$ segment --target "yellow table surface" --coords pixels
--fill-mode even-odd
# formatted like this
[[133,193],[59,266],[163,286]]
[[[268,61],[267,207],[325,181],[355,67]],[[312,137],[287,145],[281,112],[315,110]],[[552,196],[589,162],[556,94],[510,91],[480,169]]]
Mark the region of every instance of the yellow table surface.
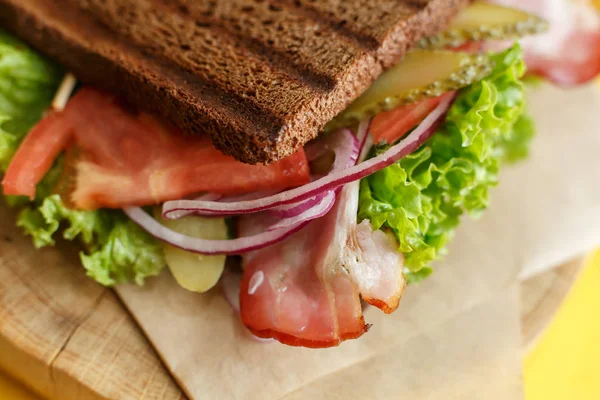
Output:
[[600,250],[588,256],[582,273],[551,323],[532,351],[527,355],[524,363],[526,400],[552,400],[564,399],[587,400],[600,399],[600,379],[598,375],[600,368],[600,320],[598,312],[600,308]]
[[[600,319],[597,314],[600,309],[600,249],[587,257],[583,271],[552,322],[538,342],[524,360],[524,377],[526,400],[563,400],[568,399],[585,400],[600,399],[600,379],[597,375],[600,370]],[[0,373],[0,400],[41,400],[16,383]]]

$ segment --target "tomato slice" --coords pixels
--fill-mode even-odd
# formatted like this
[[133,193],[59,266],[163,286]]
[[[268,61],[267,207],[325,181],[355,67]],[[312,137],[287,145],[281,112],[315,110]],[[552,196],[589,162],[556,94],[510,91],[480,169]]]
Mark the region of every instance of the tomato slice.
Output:
[[404,136],[436,108],[445,96],[453,96],[455,92],[450,92],[434,98],[429,98],[379,114],[373,120],[370,129],[376,144],[383,141],[392,144]]
[[18,195],[27,196],[32,200],[35,196],[36,185],[40,182],[51,167],[57,157],[66,147],[72,137],[73,131],[69,122],[61,112],[51,112],[34,127],[24,139],[8,168],[2,182],[4,195]]
[[[65,198],[75,207],[80,209],[115,208],[137,205],[149,205],[180,198],[202,192],[210,192],[228,195],[241,194],[265,190],[281,190],[307,183],[310,179],[308,163],[302,149],[290,157],[269,165],[251,165],[242,163],[216,149],[207,136],[187,137],[175,129],[160,122],[146,114],[133,112],[122,105],[113,97],[93,89],[83,87],[68,103],[63,113],[50,115],[37,125],[19,150],[20,156],[11,165],[13,175],[7,177],[9,185],[13,181],[11,176],[21,176],[21,186],[8,186],[14,193],[32,195],[36,184],[48,170],[56,156],[66,147],[65,139],[49,147],[48,140],[57,136],[74,137],[73,143],[68,149],[64,179],[68,184],[60,186],[68,188]],[[28,171],[35,167],[35,175]],[[69,131],[69,135],[64,134],[65,129]]]

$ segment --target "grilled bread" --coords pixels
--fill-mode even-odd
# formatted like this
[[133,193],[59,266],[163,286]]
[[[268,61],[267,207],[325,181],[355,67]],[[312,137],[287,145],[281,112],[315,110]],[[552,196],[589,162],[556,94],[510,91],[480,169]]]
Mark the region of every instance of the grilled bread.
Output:
[[217,148],[246,163],[269,163],[289,155],[318,134],[322,127],[368,87],[380,73],[401,58],[407,49],[424,37],[440,31],[469,0],[26,0],[0,0],[0,27],[10,30],[65,66],[81,80],[117,94],[136,107],[160,115],[189,134],[210,134]]

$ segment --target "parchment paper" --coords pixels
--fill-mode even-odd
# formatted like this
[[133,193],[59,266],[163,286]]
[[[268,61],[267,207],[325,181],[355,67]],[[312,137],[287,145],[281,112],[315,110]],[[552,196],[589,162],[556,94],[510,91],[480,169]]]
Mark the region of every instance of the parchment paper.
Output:
[[399,310],[390,317],[373,308],[366,310],[366,321],[374,324],[369,333],[359,340],[346,342],[334,349],[314,350],[291,348],[276,344],[263,344],[252,341],[218,292],[207,295],[193,294],[178,288],[170,275],[166,272],[143,288],[122,285],[117,291],[184,390],[194,399],[301,399],[305,398],[364,399],[416,398],[421,399],[522,399],[521,374],[521,344],[518,320],[518,296],[516,285],[519,275],[530,275],[568,259],[600,243],[600,162],[600,93],[591,87],[566,92],[543,86],[530,95],[530,108],[539,124],[531,158],[526,163],[504,169],[500,186],[493,191],[491,209],[478,221],[464,220],[445,259],[437,264],[433,278],[407,290]]

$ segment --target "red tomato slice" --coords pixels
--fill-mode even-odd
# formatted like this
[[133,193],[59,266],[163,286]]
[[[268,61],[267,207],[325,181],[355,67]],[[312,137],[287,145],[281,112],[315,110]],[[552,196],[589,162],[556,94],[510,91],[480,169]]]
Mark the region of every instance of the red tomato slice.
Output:
[[65,149],[72,136],[73,130],[68,120],[59,112],[51,112],[30,131],[23,141],[8,168],[2,182],[4,194],[9,195],[22,195],[34,199],[36,186],[46,174],[59,154]]
[[477,53],[482,51],[484,47],[482,42],[480,41],[472,41],[459,46],[450,48],[451,50],[459,52],[472,53]]
[[378,114],[373,120],[370,129],[376,144],[382,141],[392,144],[404,136],[413,128],[417,125],[439,105],[444,96],[453,96],[455,92],[449,92],[439,97],[426,99],[415,103],[400,107],[390,111]]
[[[83,88],[69,101],[63,113],[57,116],[65,126],[73,126],[74,143],[68,151],[65,180],[69,188],[68,199],[77,209],[92,209],[104,207],[113,208],[136,205],[148,205],[176,199],[202,192],[211,192],[228,195],[240,194],[265,190],[281,190],[309,182],[309,168],[303,149],[285,159],[267,166],[245,164],[225,155],[215,148],[208,137],[187,137],[170,127],[164,125],[146,114],[134,113],[120,105],[113,97],[90,88]],[[45,145],[38,145],[37,138],[55,135],[56,122],[50,123],[45,118],[34,130],[42,133],[31,137],[18,152],[28,155],[32,149],[39,149],[35,155],[52,161],[64,146],[53,148],[51,152],[44,153]],[[26,176],[32,165],[37,166],[31,156],[16,165],[12,169]],[[37,168],[34,181],[40,180],[51,164],[46,163]]]

